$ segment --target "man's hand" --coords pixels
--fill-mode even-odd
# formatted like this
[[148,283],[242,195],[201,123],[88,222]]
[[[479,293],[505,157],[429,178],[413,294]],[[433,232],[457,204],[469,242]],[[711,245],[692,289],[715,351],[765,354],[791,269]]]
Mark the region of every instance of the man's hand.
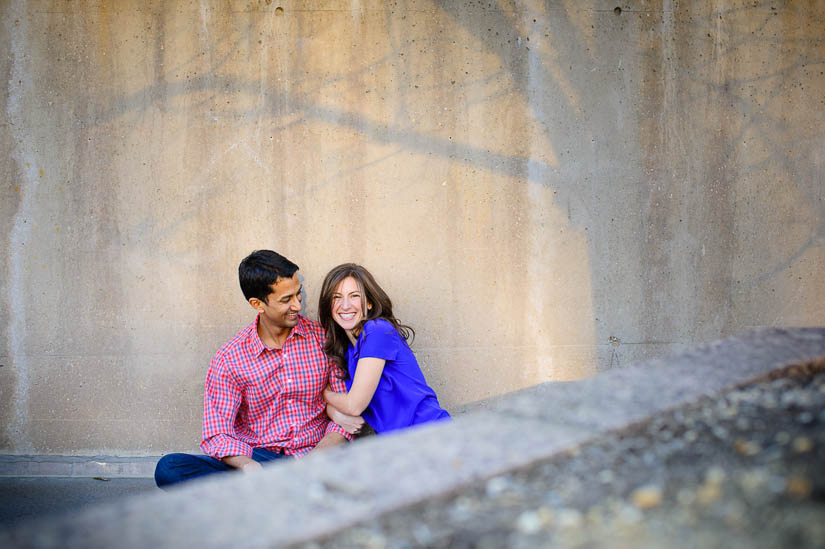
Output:
[[346,438],[342,434],[335,432],[331,432],[326,434],[316,446],[308,455],[320,450],[348,442]]
[[228,456],[221,459],[224,463],[245,473],[255,472],[261,470],[262,467],[260,463],[246,456]]
[[345,414],[330,404],[327,404],[326,410],[327,414],[333,422],[341,426],[344,430],[350,434],[358,434],[361,430],[365,422],[362,416],[352,416]]
[[262,469],[262,465],[258,462],[254,460],[241,466],[239,470],[245,473],[255,472]]

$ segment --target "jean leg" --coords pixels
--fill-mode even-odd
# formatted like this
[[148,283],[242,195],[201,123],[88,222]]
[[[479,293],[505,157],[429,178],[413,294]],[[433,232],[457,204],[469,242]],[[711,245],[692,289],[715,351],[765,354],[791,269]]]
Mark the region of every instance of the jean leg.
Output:
[[162,457],[157,464],[155,472],[155,480],[158,487],[165,488],[174,484],[208,475],[232,470],[233,469],[218,459],[203,455],[193,455],[181,453],[173,453]]
[[280,453],[272,452],[262,448],[254,448],[253,450],[252,459],[260,463],[265,464],[268,462],[277,460],[289,457],[285,455]]
[[[155,479],[157,487],[164,488],[185,481],[213,474],[235,470],[218,459],[203,455],[193,455],[181,453],[173,453],[162,457],[157,464],[155,472]],[[255,447],[253,451],[252,459],[263,464],[287,457],[286,455]]]

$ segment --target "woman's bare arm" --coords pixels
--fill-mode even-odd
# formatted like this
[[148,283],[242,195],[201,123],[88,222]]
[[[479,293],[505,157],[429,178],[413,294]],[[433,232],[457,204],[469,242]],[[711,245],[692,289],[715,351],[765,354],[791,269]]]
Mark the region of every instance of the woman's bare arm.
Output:
[[365,420],[359,415],[349,415],[344,413],[331,404],[327,403],[326,412],[328,416],[332,421],[340,426],[350,434],[358,434],[361,430]]
[[359,358],[351,387],[348,393],[337,393],[328,388],[324,392],[324,399],[340,411],[351,416],[359,416],[366,408],[373,397],[385,365],[385,360],[372,357]]

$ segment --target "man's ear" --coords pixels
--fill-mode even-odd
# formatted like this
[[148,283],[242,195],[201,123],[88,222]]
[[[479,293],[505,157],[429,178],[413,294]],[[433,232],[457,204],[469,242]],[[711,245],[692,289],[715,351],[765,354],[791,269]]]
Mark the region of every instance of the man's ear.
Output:
[[259,299],[255,297],[251,297],[248,301],[252,308],[256,310],[257,312],[262,313],[263,311],[263,302]]

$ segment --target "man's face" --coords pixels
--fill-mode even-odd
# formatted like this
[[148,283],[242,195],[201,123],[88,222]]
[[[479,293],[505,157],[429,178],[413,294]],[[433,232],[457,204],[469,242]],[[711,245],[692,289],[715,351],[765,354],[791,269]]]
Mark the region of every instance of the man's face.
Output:
[[271,292],[267,297],[266,302],[253,298],[249,301],[259,312],[263,320],[272,327],[284,329],[290,329],[298,324],[298,314],[302,307],[301,284],[297,272],[291,278],[280,278],[270,286]]

